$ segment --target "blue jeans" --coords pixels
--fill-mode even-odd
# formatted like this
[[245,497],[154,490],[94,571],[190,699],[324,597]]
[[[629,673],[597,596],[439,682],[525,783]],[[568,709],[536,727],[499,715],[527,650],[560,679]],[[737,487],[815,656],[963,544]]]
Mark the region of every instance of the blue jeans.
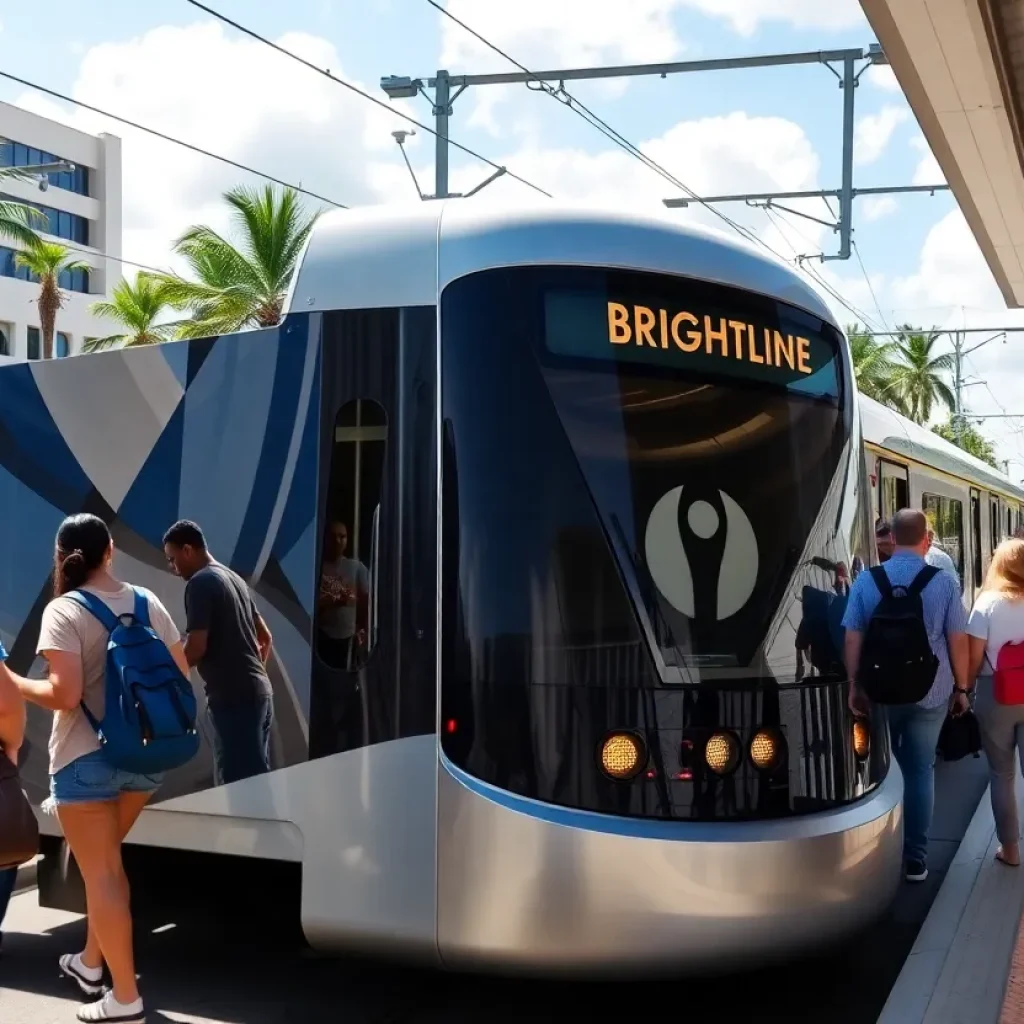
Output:
[[936,708],[925,709],[915,705],[893,705],[886,708],[893,751],[904,777],[904,855],[907,860],[926,863],[929,831],[933,814],[934,796],[934,766],[937,742],[948,710],[945,703]]
[[17,868],[8,869],[0,870],[0,935],[2,935],[2,925],[14,887],[17,875]]
[[273,720],[273,698],[268,696],[245,702],[209,706],[209,715],[213,730],[215,785],[223,785],[270,771],[270,737]]

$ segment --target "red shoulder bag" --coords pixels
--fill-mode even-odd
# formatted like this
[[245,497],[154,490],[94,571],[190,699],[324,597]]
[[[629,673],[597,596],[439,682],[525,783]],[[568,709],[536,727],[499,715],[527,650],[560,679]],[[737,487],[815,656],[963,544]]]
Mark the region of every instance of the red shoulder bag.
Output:
[[1024,704],[1024,641],[1004,644],[999,650],[994,668],[993,685],[994,698],[997,703],[1007,705]]

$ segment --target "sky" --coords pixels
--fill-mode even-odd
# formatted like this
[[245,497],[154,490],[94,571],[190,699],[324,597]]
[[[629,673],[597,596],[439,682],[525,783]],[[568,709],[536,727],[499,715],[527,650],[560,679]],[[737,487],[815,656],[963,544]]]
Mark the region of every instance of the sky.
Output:
[[[0,68],[348,205],[420,202],[391,132],[411,125],[182,0],[103,0],[102,4],[49,0],[44,19],[28,4],[0,5]],[[698,195],[839,188],[843,95],[836,76],[820,64],[569,83],[571,93]],[[475,0],[441,0],[443,6],[530,70],[715,58],[860,47],[875,41],[857,0]],[[853,259],[809,264],[855,311],[826,295],[841,323],[861,322],[883,331],[904,323],[928,328],[1024,326],[1024,312],[1009,312],[952,196],[942,192],[855,199]],[[516,70],[511,64],[422,0],[211,0],[210,7],[388,103],[378,84],[383,75],[427,77],[440,67],[454,74]],[[680,190],[619,148],[555,98],[520,85],[470,88],[455,103],[449,136],[560,198],[655,210]],[[259,181],[225,165],[8,81],[0,81],[0,98],[90,132],[118,134],[123,143],[123,257],[148,266],[175,267],[170,243],[192,223],[228,227],[220,195],[233,185]],[[945,182],[890,69],[870,66],[856,89],[855,187]],[[1014,480],[1024,479],[1024,333],[986,345],[967,359],[966,407],[978,415],[1022,412],[1019,418],[981,421]],[[738,204],[717,207],[786,257],[838,251],[838,235],[816,221]],[[423,191],[433,191],[433,138],[422,130],[405,143]],[[467,191],[492,172],[485,163],[452,149],[451,189]],[[490,201],[537,199],[528,187],[506,176],[486,188]],[[731,231],[715,213],[690,207],[671,216]],[[387,104],[432,124],[430,105],[421,97]],[[785,204],[824,221],[831,216],[820,199]]]

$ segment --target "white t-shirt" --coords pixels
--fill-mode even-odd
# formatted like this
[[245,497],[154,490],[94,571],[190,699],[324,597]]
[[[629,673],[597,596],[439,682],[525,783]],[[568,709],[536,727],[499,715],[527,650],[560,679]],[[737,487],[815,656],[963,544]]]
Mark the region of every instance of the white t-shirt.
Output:
[[343,589],[348,592],[346,604],[329,606],[320,613],[319,628],[332,639],[345,640],[355,635],[357,616],[356,599],[358,595],[367,593],[369,588],[369,572],[359,560],[342,557],[332,562],[324,562],[321,574],[321,591],[340,595]]
[[983,592],[978,598],[970,615],[968,625],[968,635],[986,640],[986,659],[982,665],[982,674],[989,676],[994,670],[1000,648],[1007,643],[1016,643],[1024,641],[1024,600],[1011,598],[997,592]]
[[[37,653],[52,650],[81,655],[83,667],[83,700],[98,721],[105,713],[105,688],[108,633],[104,625],[91,613],[69,596],[54,598],[45,608],[42,617]],[[55,712],[49,745],[51,775],[77,759],[98,749],[100,745],[95,732],[80,707]],[[153,593],[140,587],[147,600],[151,627],[169,648],[180,641],[180,634],[169,613]],[[134,607],[134,593],[129,585],[123,583],[118,591],[103,591],[91,586],[81,588],[101,599],[116,616],[130,613]]]

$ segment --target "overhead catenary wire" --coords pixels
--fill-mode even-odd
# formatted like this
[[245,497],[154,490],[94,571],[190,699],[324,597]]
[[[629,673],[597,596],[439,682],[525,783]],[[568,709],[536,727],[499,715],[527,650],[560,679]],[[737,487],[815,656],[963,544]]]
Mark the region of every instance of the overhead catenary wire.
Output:
[[557,99],[606,137],[699,203],[703,205],[727,224],[749,240],[761,243],[780,260],[785,258],[770,248],[752,232],[738,224],[726,215],[701,199],[696,193],[660,164],[629,140],[562,86],[558,90],[538,77],[526,66],[434,0],[426,0],[431,6],[518,69],[535,80],[543,92]]
[[348,209],[346,204],[297,185],[288,182],[253,167],[203,148],[150,127],[134,121],[53,89],[5,71],[0,71],[0,77],[66,102],[176,145],[295,191],[299,193],[326,203],[337,208]]
[[[292,59],[329,80],[424,131],[431,135],[439,135],[434,129],[390,104],[379,99],[349,82],[332,74],[329,69],[322,68],[266,37],[197,0],[185,0],[191,5],[255,40]],[[548,198],[553,198],[551,193],[478,152],[448,137],[450,145],[495,169],[504,171],[505,175],[518,181]]]
[[[671,184],[683,191],[693,202],[701,205],[747,240],[759,246],[784,263],[793,264],[802,270],[846,308],[868,322],[867,318],[821,277],[805,266],[806,258],[787,259],[753,231],[741,225],[701,197],[675,175],[652,158],[583,103],[562,85],[557,89],[535,75],[533,71],[440,4],[437,0],[426,0],[430,5],[494,52],[532,78],[544,93],[558,100],[613,142]],[[192,4],[197,0],[187,0]]]

